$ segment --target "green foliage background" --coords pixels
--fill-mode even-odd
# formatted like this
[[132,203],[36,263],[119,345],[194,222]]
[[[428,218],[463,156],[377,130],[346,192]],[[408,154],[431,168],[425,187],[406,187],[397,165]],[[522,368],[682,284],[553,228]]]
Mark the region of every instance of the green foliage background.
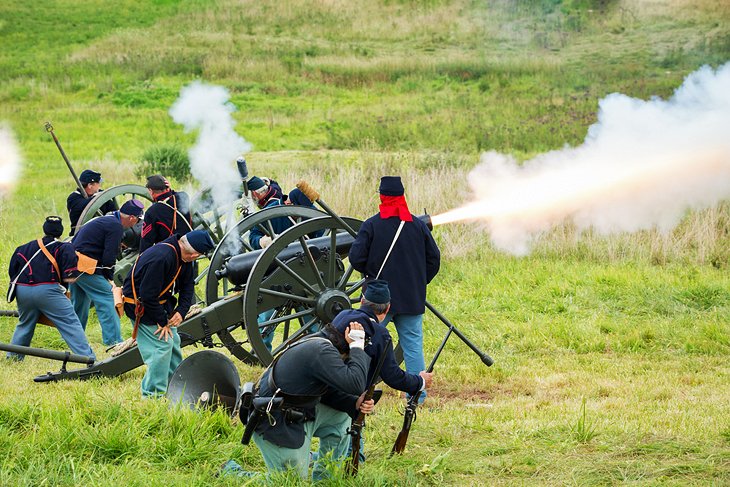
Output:
[[[630,1],[620,0],[320,0],[162,0],[148,1],[50,0],[41,4],[11,0],[0,3],[0,119],[13,127],[24,157],[23,174],[14,192],[0,203],[0,267],[6,268],[12,248],[36,236],[44,214],[65,214],[65,198],[74,186],[42,122],[50,119],[78,172],[88,165],[104,172],[105,186],[133,182],[145,150],[164,145],[191,146],[195,138],[173,123],[167,111],[183,86],[196,79],[225,86],[238,109],[236,130],[255,146],[248,158],[251,169],[291,184],[303,174],[314,179],[329,203],[343,214],[366,218],[375,208],[374,198],[351,195],[373,186],[384,171],[399,171],[410,178],[409,199],[413,208],[447,209],[455,202],[435,181],[460,179],[487,149],[525,157],[582,142],[602,97],[617,91],[641,99],[670,96],[686,75],[704,64],[715,66],[730,60],[730,6],[713,0]],[[429,299],[496,360],[488,370],[456,339],[447,345],[431,398],[415,425],[405,457],[386,458],[398,428],[400,399],[390,390],[368,427],[368,459],[356,482],[337,474],[332,485],[637,484],[726,484],[730,475],[730,366],[729,221],[727,203],[707,213],[689,215],[673,235],[658,237],[651,233],[608,240],[588,235],[581,239],[562,228],[529,257],[516,258],[493,251],[484,236],[465,226],[435,230],[445,256],[443,270],[429,289]],[[103,381],[34,385],[29,379],[57,366],[37,358],[19,364],[0,363],[0,485],[241,485],[240,481],[214,478],[221,462],[234,457],[251,469],[264,470],[256,448],[239,445],[241,426],[220,415],[168,411],[165,404],[138,400],[141,370]],[[426,355],[433,353],[446,329],[429,317],[426,324]],[[33,345],[64,349],[64,344],[54,329],[38,329]],[[0,317],[0,341],[9,341],[16,321]],[[96,351],[102,356],[98,325],[90,322],[88,332]],[[240,365],[243,379],[252,379],[261,371]],[[296,478],[271,478],[272,485],[297,483]]]

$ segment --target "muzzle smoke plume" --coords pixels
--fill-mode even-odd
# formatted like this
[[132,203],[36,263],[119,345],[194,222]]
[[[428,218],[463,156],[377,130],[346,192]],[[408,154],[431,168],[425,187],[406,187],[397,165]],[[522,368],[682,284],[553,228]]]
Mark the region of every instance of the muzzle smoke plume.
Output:
[[10,128],[6,126],[0,125],[0,198],[12,190],[20,172],[21,159],[19,147]]
[[710,207],[730,196],[730,62],[715,71],[706,66],[689,75],[669,100],[653,99],[645,101],[618,94],[611,94],[599,102],[598,122],[590,127],[582,146],[545,153],[520,165],[510,156],[494,152],[484,153],[480,164],[469,174],[469,182],[477,200],[464,206],[433,217],[433,225],[459,221],[480,221],[486,225],[496,247],[518,255],[529,253],[530,243],[537,235],[566,220],[572,220],[580,231],[593,227],[601,235],[655,228],[667,232],[678,224],[686,210]]
[[170,109],[169,113],[175,122],[184,125],[186,133],[197,129],[199,133],[196,143],[189,151],[192,175],[204,187],[211,187],[214,204],[219,207],[232,203],[241,184],[240,177],[233,163],[239,155],[249,152],[253,146],[234,131],[235,122],[231,115],[236,109],[229,101],[229,93],[225,88],[206,84],[196,81],[182,89],[179,97]]

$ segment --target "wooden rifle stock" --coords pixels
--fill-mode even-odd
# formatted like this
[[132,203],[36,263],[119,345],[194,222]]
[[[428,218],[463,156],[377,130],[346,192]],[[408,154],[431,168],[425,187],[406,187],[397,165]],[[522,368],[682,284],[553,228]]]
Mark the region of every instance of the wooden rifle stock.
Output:
[[[391,456],[395,453],[401,453],[404,451],[412,424],[416,417],[416,412],[418,405],[418,401],[423,391],[419,391],[409,399],[404,412],[404,418],[402,428],[397,437],[391,451]],[[454,332],[455,326],[451,324],[447,333],[441,343],[439,348],[435,354],[426,372],[431,373],[452,332]]]
[[[365,421],[365,413],[359,412],[357,418],[352,422],[348,432],[351,436],[351,455],[346,465],[346,473],[353,476],[357,474],[359,468],[360,452],[360,446],[362,435],[362,431]],[[363,402],[373,399],[376,383],[384,362],[387,353],[384,347],[371,380],[364,397]],[[386,342],[385,347],[388,347],[388,342]]]

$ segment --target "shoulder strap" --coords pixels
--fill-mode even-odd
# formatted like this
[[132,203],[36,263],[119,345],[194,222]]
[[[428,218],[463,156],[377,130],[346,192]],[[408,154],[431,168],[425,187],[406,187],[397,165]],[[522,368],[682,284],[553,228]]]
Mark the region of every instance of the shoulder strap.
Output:
[[52,264],[58,276],[59,284],[62,280],[62,278],[59,267],[56,260],[48,250],[46,246],[43,243],[41,238],[37,238],[37,242],[41,250]]
[[396,233],[388,251],[380,268],[375,278],[375,279],[379,279],[381,273],[388,259],[397,240],[405,223],[402,219]]

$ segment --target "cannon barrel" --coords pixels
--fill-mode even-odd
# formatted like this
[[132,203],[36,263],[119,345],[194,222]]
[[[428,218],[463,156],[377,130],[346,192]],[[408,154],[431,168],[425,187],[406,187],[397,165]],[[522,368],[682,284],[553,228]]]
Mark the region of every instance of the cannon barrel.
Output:
[[[245,284],[252,269],[259,257],[263,253],[263,249],[237,255],[228,260],[220,270],[214,271],[217,279],[226,278],[232,283],[236,285],[241,285]],[[313,239],[307,240],[307,245],[315,260],[324,253],[330,252],[331,236],[324,236]],[[336,240],[336,252],[343,257],[347,255],[354,239],[349,233],[337,233]],[[303,249],[299,242],[294,242],[284,249],[277,257],[280,261],[284,262],[302,253]],[[268,271],[272,271],[276,268],[276,264],[272,264]]]
[[0,343],[0,350],[18,354],[27,355],[60,361],[78,363],[90,365],[94,364],[94,359],[87,356],[73,354],[69,352],[63,352],[39,348]]
[[[245,284],[253,267],[263,250],[256,250],[248,253],[236,255],[228,260],[221,269],[215,271],[215,276],[219,279],[226,278],[235,285],[241,285]],[[331,243],[330,235],[308,240],[307,245],[315,258],[329,251]],[[336,242],[336,251],[342,258],[346,257],[355,238],[347,232],[337,233]],[[278,260],[284,262],[304,252],[299,242],[293,242],[278,255]],[[429,229],[433,228],[430,215],[425,214],[417,217],[427,225]],[[268,272],[272,271],[277,267],[273,263]]]

